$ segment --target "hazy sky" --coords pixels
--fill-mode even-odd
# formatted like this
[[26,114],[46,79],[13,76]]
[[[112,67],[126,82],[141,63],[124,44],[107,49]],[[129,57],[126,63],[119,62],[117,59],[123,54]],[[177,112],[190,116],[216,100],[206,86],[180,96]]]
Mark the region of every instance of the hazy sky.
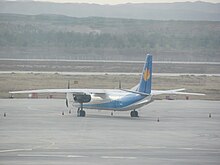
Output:
[[[88,3],[105,4],[114,4],[131,3],[162,3],[179,2],[189,1],[194,2],[199,0],[35,0],[38,1],[44,1],[57,2],[61,3],[65,2],[82,3]],[[220,3],[220,0],[203,0],[201,1],[216,3]]]

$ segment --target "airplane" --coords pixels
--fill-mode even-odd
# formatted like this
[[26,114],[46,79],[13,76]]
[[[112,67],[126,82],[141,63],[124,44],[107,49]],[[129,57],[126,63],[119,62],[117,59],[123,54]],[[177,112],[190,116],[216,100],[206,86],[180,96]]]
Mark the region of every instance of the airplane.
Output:
[[119,84],[119,89],[70,89],[69,84],[67,89],[42,89],[36,90],[16,91],[12,91],[8,93],[14,94],[18,94],[47,93],[66,93],[66,105],[68,108],[70,104],[73,106],[78,107],[77,114],[78,117],[85,117],[86,113],[84,109],[110,110],[111,111],[131,111],[130,114],[131,117],[139,117],[137,109],[154,101],[152,97],[156,95],[166,94],[195,95],[199,95],[201,96],[205,94],[197,93],[193,93],[181,92],[186,89],[162,90],[151,90],[152,78],[152,55],[147,53],[145,62],[142,73],[140,78],[140,82],[136,86],[131,89],[125,89],[121,88],[121,84]]

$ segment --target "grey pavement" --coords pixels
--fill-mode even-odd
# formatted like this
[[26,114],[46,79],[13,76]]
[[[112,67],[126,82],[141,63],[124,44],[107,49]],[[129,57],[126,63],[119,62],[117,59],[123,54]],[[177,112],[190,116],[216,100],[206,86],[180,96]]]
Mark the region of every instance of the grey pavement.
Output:
[[[111,111],[105,111],[87,110],[86,118],[76,117],[76,110],[72,109],[70,115],[65,105],[65,100],[58,100],[10,99],[2,99],[0,102],[0,164],[14,165],[33,164],[39,165],[44,164],[115,164],[178,164],[220,164],[220,102],[214,101],[181,100],[157,101],[140,109],[139,114],[140,118],[131,118],[128,112],[114,112],[113,116],[110,115]],[[63,110],[65,115],[62,115]],[[6,117],[3,116],[6,112]]]

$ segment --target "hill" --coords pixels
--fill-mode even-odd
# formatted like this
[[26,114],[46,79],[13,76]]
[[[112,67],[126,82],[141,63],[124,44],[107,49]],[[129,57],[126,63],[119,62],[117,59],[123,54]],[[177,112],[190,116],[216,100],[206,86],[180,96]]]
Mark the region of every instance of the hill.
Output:
[[162,21],[109,18],[92,17],[82,18],[69,17],[60,15],[28,15],[6,14],[0,14],[0,58],[51,58],[74,59],[103,59],[138,60],[143,60],[146,52],[154,53],[154,60],[192,61],[220,61],[220,22],[210,21]]
[[0,13],[6,13],[23,14],[30,15],[47,14],[51,14],[64,15],[74,17],[100,17],[123,18],[133,19],[158,20],[199,20],[216,21],[220,21],[220,3],[215,4],[211,3],[203,2],[192,2],[170,3],[154,3],[132,4],[132,3],[117,5],[102,5],[94,4],[72,3],[53,3],[45,2],[23,1],[0,1]]

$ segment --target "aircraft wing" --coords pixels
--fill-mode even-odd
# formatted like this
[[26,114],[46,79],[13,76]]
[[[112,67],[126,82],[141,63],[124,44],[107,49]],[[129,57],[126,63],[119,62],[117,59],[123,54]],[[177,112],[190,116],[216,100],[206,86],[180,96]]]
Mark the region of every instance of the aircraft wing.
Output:
[[106,94],[106,91],[102,89],[41,89],[37,90],[32,90],[16,91],[11,91],[8,93],[15,94],[24,94],[39,93],[69,93],[82,95],[83,94],[91,94],[102,95]]
[[170,94],[185,95],[192,95],[203,96],[206,94],[199,93],[195,93],[181,92],[185,90],[185,88],[180,88],[182,89],[167,90],[152,90],[151,93],[153,95]]

